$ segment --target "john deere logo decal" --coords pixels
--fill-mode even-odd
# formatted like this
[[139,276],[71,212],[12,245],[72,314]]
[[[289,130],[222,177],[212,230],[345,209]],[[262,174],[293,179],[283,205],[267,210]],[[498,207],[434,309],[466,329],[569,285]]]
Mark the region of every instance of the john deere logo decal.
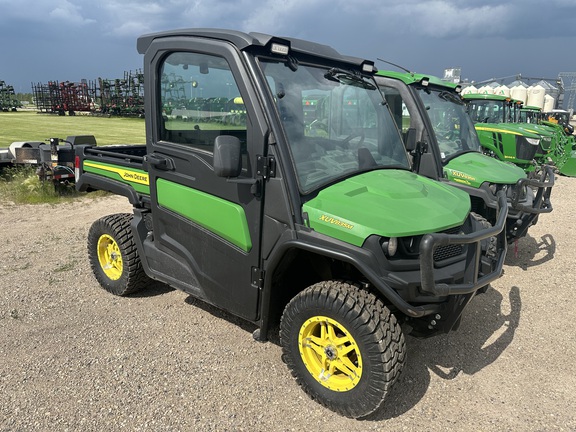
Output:
[[148,185],[148,176],[137,172],[130,171],[124,170],[121,174],[122,176],[125,180],[139,183]]
[[148,174],[144,172],[140,172],[132,170],[125,169],[118,167],[105,164],[96,163],[88,161],[85,161],[84,164],[85,169],[94,168],[114,173],[120,176],[123,180],[148,186],[149,182]]

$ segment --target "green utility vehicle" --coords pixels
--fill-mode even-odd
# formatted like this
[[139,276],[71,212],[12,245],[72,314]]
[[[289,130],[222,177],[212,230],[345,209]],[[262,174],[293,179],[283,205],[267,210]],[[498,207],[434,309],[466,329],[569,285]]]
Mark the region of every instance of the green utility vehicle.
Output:
[[567,142],[563,133],[535,124],[518,123],[519,111],[523,103],[502,95],[484,94],[467,94],[463,96],[467,104],[469,114],[474,122],[483,147],[492,155],[499,159],[509,161],[519,165],[528,173],[539,171],[541,164],[553,164],[560,173],[569,176],[576,176],[576,154],[572,144]]
[[[141,36],[136,46],[144,58],[147,145],[143,146],[75,146],[76,185],[79,191],[105,190],[128,197],[134,213],[110,215],[95,221],[88,233],[88,254],[94,274],[103,288],[116,295],[126,295],[148,286],[155,279],[256,324],[255,340],[267,341],[271,330],[278,328],[283,357],[297,382],[314,400],[343,415],[358,418],[380,410],[406,359],[404,332],[423,337],[455,330],[474,295],[500,276],[507,246],[504,229],[507,213],[506,192],[498,192],[498,216],[494,226],[472,211],[468,194],[456,188],[413,173],[398,130],[373,77],[374,62],[342,55],[326,45],[257,33],[204,29],[187,29]],[[184,97],[163,89],[164,77],[176,75],[189,84]]]
[[496,219],[498,205],[497,191],[506,190],[509,208],[506,229],[507,238],[510,243],[525,235],[529,227],[535,224],[540,214],[552,211],[550,196],[554,180],[553,170],[547,166],[543,169],[539,179],[528,179],[526,173],[518,166],[484,155],[475,129],[460,96],[460,86],[432,76],[406,72],[378,71],[376,81],[383,93],[395,119],[402,131],[406,147],[413,158],[413,169],[418,173],[438,180],[442,180],[462,189],[470,195],[473,210],[493,223]]

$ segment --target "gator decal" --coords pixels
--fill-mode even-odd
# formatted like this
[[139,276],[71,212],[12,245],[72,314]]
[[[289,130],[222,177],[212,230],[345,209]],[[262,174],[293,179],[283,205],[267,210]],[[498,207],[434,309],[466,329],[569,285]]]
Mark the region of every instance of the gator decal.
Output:
[[354,228],[354,225],[344,222],[338,219],[333,218],[333,217],[322,214],[319,218],[319,220],[348,229],[350,230]]
[[477,181],[476,178],[466,173],[452,169],[448,169],[446,170],[448,175],[453,181],[465,184],[467,185],[471,185],[472,183]]
[[120,166],[104,163],[98,163],[86,160],[83,164],[84,171],[100,175],[132,185],[137,192],[149,194],[149,176],[145,171],[125,168]]

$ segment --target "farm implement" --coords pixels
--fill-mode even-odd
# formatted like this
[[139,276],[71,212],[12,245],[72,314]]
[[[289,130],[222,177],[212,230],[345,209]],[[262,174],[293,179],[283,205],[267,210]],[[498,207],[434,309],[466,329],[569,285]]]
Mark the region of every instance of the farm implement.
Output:
[[0,111],[16,111],[17,108],[20,107],[20,102],[17,100],[13,86],[6,84],[4,80],[0,80]]

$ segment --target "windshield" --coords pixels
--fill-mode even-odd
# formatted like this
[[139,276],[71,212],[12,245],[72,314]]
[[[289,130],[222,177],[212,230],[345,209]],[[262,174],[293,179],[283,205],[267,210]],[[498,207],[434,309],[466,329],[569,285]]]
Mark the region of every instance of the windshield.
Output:
[[520,110],[518,114],[518,122],[521,123],[534,123],[536,124],[540,122],[541,115],[540,112],[533,110]]
[[456,94],[445,91],[432,90],[419,87],[418,91],[433,128],[443,161],[455,155],[470,151],[480,151],[480,143],[473,123],[470,117],[466,112],[464,105]]
[[467,101],[468,107],[468,111],[472,119],[476,123],[509,123],[514,122],[517,114],[514,110],[515,106],[511,106],[510,102],[505,100],[476,99]]
[[367,170],[391,167],[409,169],[409,164],[400,135],[380,93],[372,81],[362,78],[350,71],[310,66],[302,64],[287,63],[261,59],[261,65],[275,100],[289,145],[302,192],[307,193],[336,179],[352,176]]

